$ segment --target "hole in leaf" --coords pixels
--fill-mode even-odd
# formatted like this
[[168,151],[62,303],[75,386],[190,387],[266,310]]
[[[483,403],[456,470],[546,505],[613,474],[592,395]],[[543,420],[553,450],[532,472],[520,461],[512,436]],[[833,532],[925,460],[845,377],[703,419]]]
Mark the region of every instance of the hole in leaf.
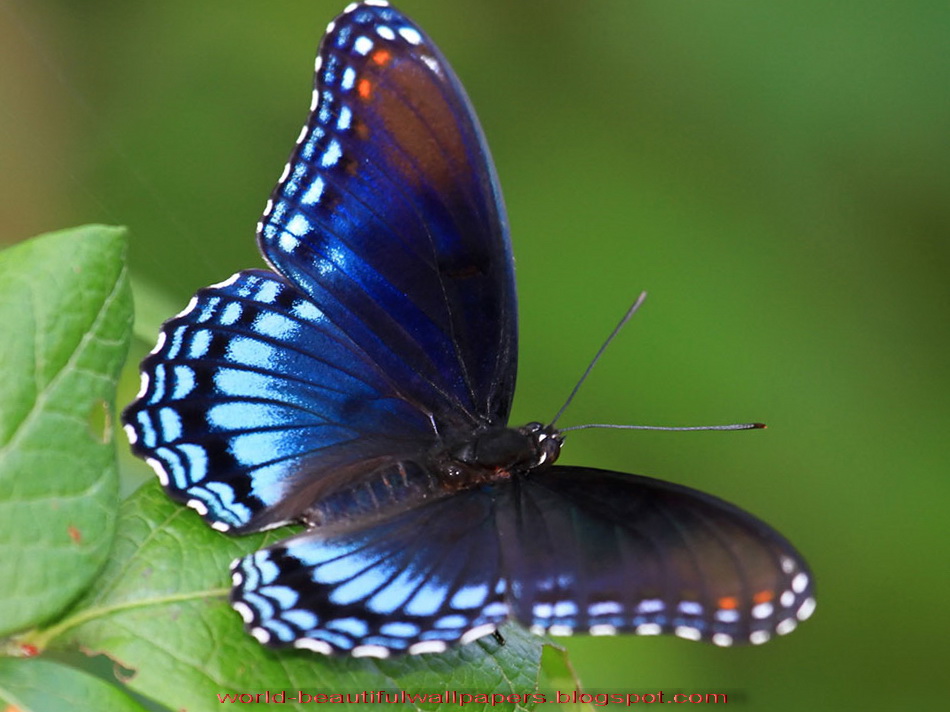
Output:
[[100,400],[93,405],[87,417],[87,426],[92,437],[105,444],[111,442],[112,438],[112,417],[108,402]]

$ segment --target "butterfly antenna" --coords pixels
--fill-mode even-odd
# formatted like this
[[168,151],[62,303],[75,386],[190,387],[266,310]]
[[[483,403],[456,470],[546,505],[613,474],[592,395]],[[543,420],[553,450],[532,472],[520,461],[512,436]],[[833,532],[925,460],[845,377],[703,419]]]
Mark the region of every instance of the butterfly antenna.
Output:
[[742,423],[740,424],[714,425],[708,426],[658,426],[636,425],[610,424],[586,424],[560,429],[560,433],[585,429],[601,428],[639,430],[674,431],[694,431],[717,430],[737,430],[766,429],[767,425],[763,423]]
[[549,425],[553,427],[571,403],[582,385],[590,373],[609,345],[640,307],[647,297],[647,292],[643,291],[629,309],[601,346],[574,387],[567,399]]
[[[766,425],[762,423],[742,423],[736,424],[701,426],[658,426],[611,424],[586,424],[560,429],[561,433],[585,429],[602,428],[632,430],[685,431],[718,430],[737,430],[766,429]],[[551,423],[552,428],[568,407],[584,382],[609,345],[639,308],[646,299],[647,294],[644,290],[638,297],[599,349],[592,360]]]

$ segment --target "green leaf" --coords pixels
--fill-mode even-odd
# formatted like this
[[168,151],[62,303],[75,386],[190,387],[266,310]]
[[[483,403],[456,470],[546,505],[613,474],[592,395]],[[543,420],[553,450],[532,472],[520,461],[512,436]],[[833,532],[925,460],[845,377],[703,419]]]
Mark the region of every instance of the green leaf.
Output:
[[104,562],[113,536],[117,504],[117,478],[113,437],[115,383],[128,349],[132,304],[125,267],[126,231],[120,228],[88,226],[41,236],[0,253],[0,551],[0,635],[40,623],[56,615],[85,588]]
[[[171,501],[154,481],[144,486],[122,505],[114,552],[101,576],[66,618],[44,633],[46,640],[105,654],[133,672],[128,684],[140,693],[173,709],[220,710],[219,696],[284,691],[289,698],[285,709],[311,709],[313,705],[289,703],[290,696],[300,692],[357,694],[365,690],[424,693],[458,690],[521,696],[537,689],[542,641],[514,627],[505,628],[503,647],[490,637],[440,655],[409,656],[385,660],[322,657],[307,651],[276,651],[265,648],[244,632],[242,622],[227,602],[230,560],[287,536],[289,529],[241,538],[228,537],[208,528],[193,511]],[[432,701],[386,705],[386,709],[458,710],[458,702]],[[465,706],[470,710],[531,709],[532,703],[506,702]]]
[[64,665],[39,659],[8,659],[0,659],[0,700],[22,712],[61,712],[66,709],[75,712],[145,712],[144,708],[118,688],[98,678]]

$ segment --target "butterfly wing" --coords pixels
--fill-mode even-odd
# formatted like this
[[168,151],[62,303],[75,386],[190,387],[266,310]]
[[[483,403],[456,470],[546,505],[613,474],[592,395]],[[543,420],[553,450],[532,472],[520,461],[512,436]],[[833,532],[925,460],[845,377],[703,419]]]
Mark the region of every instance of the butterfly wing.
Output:
[[256,637],[269,645],[309,648],[318,652],[384,656],[392,652],[441,652],[447,645],[474,640],[510,617],[542,634],[667,634],[724,645],[765,642],[774,634],[788,633],[814,609],[812,578],[802,558],[784,538],[758,519],[731,504],[692,489],[649,478],[588,468],[555,467],[419,506],[382,522],[350,530],[315,529],[235,562],[232,602]]
[[246,271],[226,283],[199,292],[187,310],[164,325],[158,346],[142,364],[143,390],[123,416],[135,452],[149,461],[172,496],[190,504],[216,528],[251,531],[306,517],[309,507],[342,486],[353,487],[391,464],[425,453],[439,437],[469,432],[479,424],[508,418],[516,367],[516,304],[510,248],[494,169],[471,106],[443,56],[409,20],[383,3],[352,6],[331,25],[318,55],[313,111],[258,229],[261,249],[280,274]]
[[698,490],[650,478],[589,468],[556,466],[516,481],[510,495],[498,504],[498,525],[501,539],[505,542],[505,570],[510,580],[512,616],[536,632],[610,634],[619,633],[668,634],[725,645],[766,642],[772,635],[788,633],[814,609],[813,580],[805,562],[789,542],[768,525],[735,506]]
[[512,259],[503,206],[491,159],[472,107],[447,61],[427,36],[405,16],[381,2],[353,5],[330,25],[319,50],[312,110],[283,176],[272,195],[258,229],[259,246],[269,262],[310,297],[419,401],[436,405],[436,423],[443,429],[506,421],[514,385],[516,357],[516,302]]
[[[410,509],[387,520],[368,525],[312,529],[233,563],[232,605],[241,613],[250,632],[260,641],[275,647],[294,646],[326,654],[347,653],[356,656],[386,657],[392,652],[440,652],[458,641],[467,642],[488,633],[509,616],[501,572],[503,552],[495,524],[493,498],[482,490],[471,490]],[[409,478],[419,475],[410,469]]]
[[280,276],[262,269],[237,273],[227,282],[200,290],[184,312],[164,324],[155,351],[142,362],[142,391],[122,415],[134,452],[150,461],[170,495],[193,506],[215,528],[249,531],[274,526],[299,517],[323,492],[332,491],[342,478],[355,478],[384,463],[418,451],[432,440],[432,425],[424,408],[406,398],[399,387],[370,355],[361,350],[305,295]]

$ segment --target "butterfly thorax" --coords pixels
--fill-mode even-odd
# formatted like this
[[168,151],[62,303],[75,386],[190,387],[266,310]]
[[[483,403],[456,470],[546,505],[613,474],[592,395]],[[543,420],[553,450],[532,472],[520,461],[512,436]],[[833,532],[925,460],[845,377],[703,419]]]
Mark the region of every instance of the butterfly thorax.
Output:
[[442,486],[451,491],[461,490],[510,478],[552,464],[558,457],[563,438],[553,427],[533,422],[519,428],[501,426],[487,427],[468,436],[440,447],[430,454],[430,463]]

